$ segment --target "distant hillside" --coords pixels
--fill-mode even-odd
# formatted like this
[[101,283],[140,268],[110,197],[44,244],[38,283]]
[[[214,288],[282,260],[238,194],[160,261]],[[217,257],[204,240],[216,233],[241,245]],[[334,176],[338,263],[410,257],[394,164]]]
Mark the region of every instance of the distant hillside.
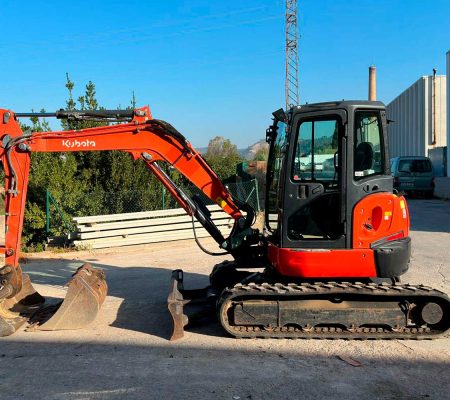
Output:
[[[246,148],[242,149],[238,149],[239,154],[245,159],[248,160],[252,160],[255,156],[259,149],[266,147],[267,149],[268,145],[265,140],[266,139],[261,139],[261,140]],[[196,149],[202,154],[206,153],[207,147],[200,147]]]
[[250,160],[254,159],[255,156],[258,151],[263,148],[268,148],[268,144],[264,139],[261,140],[248,147],[247,149],[243,150],[239,150],[241,154],[245,159]]

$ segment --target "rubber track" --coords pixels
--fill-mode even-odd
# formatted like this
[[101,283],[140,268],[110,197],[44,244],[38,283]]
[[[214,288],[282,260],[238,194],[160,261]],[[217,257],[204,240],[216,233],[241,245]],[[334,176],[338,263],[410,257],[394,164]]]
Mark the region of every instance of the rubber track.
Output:
[[357,328],[347,327],[347,329],[332,327],[270,327],[266,328],[251,326],[234,326],[229,324],[227,312],[234,301],[261,299],[287,299],[292,298],[301,299],[301,297],[323,299],[329,297],[346,295],[346,300],[355,300],[361,295],[374,297],[375,301],[379,299],[398,300],[411,300],[419,298],[426,298],[430,301],[437,299],[446,302],[444,313],[450,321],[450,299],[447,294],[427,286],[422,285],[398,284],[390,284],[335,282],[319,282],[317,283],[283,284],[279,283],[274,284],[266,283],[259,284],[251,283],[243,285],[239,283],[230,289],[226,288],[219,299],[218,308],[220,321],[225,330],[233,336],[240,338],[289,338],[334,339],[432,339],[442,336],[448,332],[450,327],[448,326],[442,331],[433,330],[427,327],[397,327],[392,329],[382,328]]

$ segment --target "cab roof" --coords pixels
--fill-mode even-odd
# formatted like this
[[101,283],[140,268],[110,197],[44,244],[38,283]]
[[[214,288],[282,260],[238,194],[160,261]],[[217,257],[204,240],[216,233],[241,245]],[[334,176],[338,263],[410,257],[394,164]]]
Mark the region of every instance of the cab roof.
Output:
[[340,100],[342,101],[337,101],[306,104],[299,106],[295,106],[290,109],[294,112],[309,112],[331,110],[336,109],[340,109],[353,110],[358,108],[375,109],[385,109],[385,103],[378,101],[356,100]]

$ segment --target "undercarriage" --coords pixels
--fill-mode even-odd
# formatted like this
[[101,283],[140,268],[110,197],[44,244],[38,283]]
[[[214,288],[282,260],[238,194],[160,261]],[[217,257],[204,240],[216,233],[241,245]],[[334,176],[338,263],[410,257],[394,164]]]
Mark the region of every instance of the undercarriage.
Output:
[[[174,321],[174,331],[172,339],[177,339],[183,336],[183,328],[200,316],[195,312],[191,314],[189,308],[195,309],[197,305],[208,303],[211,310],[215,311],[222,326],[228,334],[240,338],[305,338],[328,339],[429,339],[441,336],[450,329],[450,299],[446,294],[426,286],[374,281],[305,281],[283,278],[278,279],[270,268],[262,272],[240,271],[231,263],[218,264],[210,276],[211,286],[200,290],[183,290],[183,275],[180,270],[174,271],[172,277],[172,290],[169,296],[169,309]],[[215,284],[226,281],[232,282],[233,278],[238,281],[226,287]],[[220,280],[214,276],[220,273]]]

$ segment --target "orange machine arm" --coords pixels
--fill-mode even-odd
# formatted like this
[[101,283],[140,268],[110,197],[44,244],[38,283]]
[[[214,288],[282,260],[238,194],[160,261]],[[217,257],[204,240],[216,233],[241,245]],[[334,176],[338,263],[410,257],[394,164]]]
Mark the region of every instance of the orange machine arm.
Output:
[[[167,123],[152,119],[149,107],[134,110],[131,122],[100,127],[68,131],[23,133],[17,121],[17,116],[11,111],[0,109],[0,137],[2,141],[0,156],[5,172],[5,194],[6,234],[4,246],[0,246],[0,253],[5,253],[5,265],[18,266],[18,261],[29,173],[31,152],[52,152],[118,150],[129,153],[135,160],[142,158],[151,171],[156,175],[185,210],[191,215],[199,216],[195,211],[196,204],[179,189],[174,184],[157,162],[165,161],[174,167],[233,218],[241,229],[249,226],[226,188],[201,156],[180,133]],[[214,237],[218,242],[223,239],[219,234]],[[213,236],[216,231],[210,227]],[[205,218],[200,209],[200,217]]]

